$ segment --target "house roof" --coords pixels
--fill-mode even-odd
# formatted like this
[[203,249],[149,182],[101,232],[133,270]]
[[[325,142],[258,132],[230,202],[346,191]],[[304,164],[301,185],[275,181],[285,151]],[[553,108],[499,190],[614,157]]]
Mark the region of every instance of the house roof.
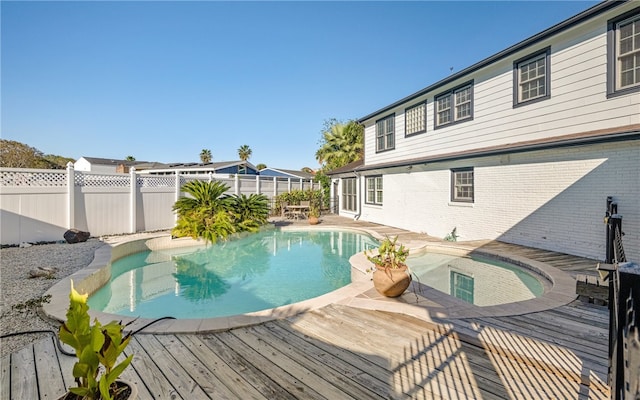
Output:
[[131,161],[119,159],[98,158],[96,157],[81,157],[92,164],[99,165],[105,165],[116,166],[122,164],[126,166],[133,166],[141,164],[150,164],[146,161]]
[[449,161],[474,157],[481,157],[548,149],[598,143],[632,140],[640,140],[640,124],[635,124],[622,127],[612,128],[554,137],[493,146],[483,148],[443,154],[432,156],[403,160],[394,162],[366,165],[362,163],[358,165],[358,161],[328,172],[327,175],[336,175],[358,171],[367,171],[398,167],[405,167],[413,165]]
[[623,2],[612,0],[607,0],[592,7],[574,16],[551,27],[477,63],[472,65],[406,97],[380,109],[359,119],[358,122],[362,123],[381,114],[439,88],[449,84],[487,66],[548,38],[558,33],[571,28],[610,9],[625,4]]
[[330,176],[333,175],[338,175],[355,171],[361,168],[364,164],[364,159],[360,159],[346,165],[332,170],[327,172],[326,175]]
[[273,171],[305,179],[310,179],[314,178],[315,175],[310,173],[298,170],[294,170],[275,168],[268,167],[263,169],[259,171],[261,172],[267,170]]
[[152,168],[152,170],[197,170],[218,170],[239,165],[245,165],[252,169],[257,170],[257,169],[254,165],[247,161],[238,160],[236,161],[227,161],[204,163],[197,163],[193,162],[189,163],[178,163],[162,164],[162,166],[157,168]]

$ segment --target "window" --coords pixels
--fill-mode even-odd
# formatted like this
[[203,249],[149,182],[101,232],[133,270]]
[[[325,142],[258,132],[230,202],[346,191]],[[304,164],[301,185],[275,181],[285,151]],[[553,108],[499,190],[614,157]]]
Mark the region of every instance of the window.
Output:
[[382,205],[383,199],[383,183],[382,176],[378,176],[374,177],[366,177],[366,185],[367,189],[366,194],[366,203],[373,204]]
[[436,117],[434,123],[436,128],[450,124],[473,119],[473,82],[471,82],[435,97]]
[[405,109],[405,136],[408,136],[421,133],[426,132],[426,102]]
[[357,206],[356,202],[357,200],[357,182],[356,178],[346,178],[342,180],[342,209],[348,211],[357,211]]
[[456,169],[452,170],[452,191],[451,200],[455,202],[474,202],[474,173],[473,168],[464,168],[462,169]]
[[628,93],[640,90],[640,8],[636,8],[628,13],[622,15],[618,18],[609,22],[608,27],[608,95]]
[[514,107],[526,103],[538,101],[550,98],[550,48],[547,49],[514,62]]
[[455,297],[469,303],[474,304],[474,277],[467,275],[454,271],[450,271],[450,294]]
[[393,149],[395,146],[395,115],[391,115],[380,120],[376,121],[376,152],[379,152]]

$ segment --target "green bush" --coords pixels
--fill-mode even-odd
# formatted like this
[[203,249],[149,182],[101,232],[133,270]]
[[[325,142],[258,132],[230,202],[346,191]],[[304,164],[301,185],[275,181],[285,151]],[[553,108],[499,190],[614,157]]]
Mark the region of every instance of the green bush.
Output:
[[248,196],[244,195],[228,195],[224,194],[230,187],[220,182],[191,181],[182,186],[182,191],[191,195],[191,197],[182,197],[175,203],[173,208],[178,214],[177,224],[172,231],[173,235],[177,237],[189,236],[195,239],[199,238],[215,243],[219,239],[226,239],[230,234],[246,231],[254,232],[267,222],[269,209],[268,200],[264,195],[252,194]]

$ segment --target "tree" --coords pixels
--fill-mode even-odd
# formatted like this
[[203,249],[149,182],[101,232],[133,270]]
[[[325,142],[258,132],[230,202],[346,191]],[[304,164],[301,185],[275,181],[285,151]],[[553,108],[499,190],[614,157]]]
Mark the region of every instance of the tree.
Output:
[[347,164],[362,158],[364,150],[363,142],[364,136],[364,127],[353,120],[346,123],[342,123],[334,119],[325,121],[325,126],[320,143],[320,147],[316,152],[316,158],[322,165],[322,170],[326,171],[341,167]]
[[251,156],[252,155],[252,151],[248,145],[242,145],[238,150],[238,155],[241,161],[247,161]]
[[15,141],[0,139],[0,167],[15,168],[59,169],[65,168],[67,163],[73,159],[50,155],[45,155],[39,150],[22,143]]
[[136,161],[136,158],[133,156],[130,155],[126,157],[125,160],[128,161]]
[[305,172],[311,174],[315,174],[315,171],[309,167],[304,167],[300,170],[303,172]]
[[211,150],[207,149],[203,149],[200,154],[200,159],[203,164],[210,163],[212,159],[212,155]]
[[263,163],[259,163],[261,164],[257,164],[256,167],[259,171],[260,170],[267,168],[267,165]]

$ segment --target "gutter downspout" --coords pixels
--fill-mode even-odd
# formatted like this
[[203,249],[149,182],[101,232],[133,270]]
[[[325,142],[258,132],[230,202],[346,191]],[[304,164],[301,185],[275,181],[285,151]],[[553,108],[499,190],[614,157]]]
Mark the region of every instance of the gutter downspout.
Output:
[[356,193],[357,199],[356,204],[357,202],[357,214],[353,217],[354,221],[358,221],[361,216],[362,212],[362,206],[361,201],[362,197],[361,192],[361,177],[358,171],[357,170],[357,166],[353,171],[354,174],[357,180],[357,189]]

